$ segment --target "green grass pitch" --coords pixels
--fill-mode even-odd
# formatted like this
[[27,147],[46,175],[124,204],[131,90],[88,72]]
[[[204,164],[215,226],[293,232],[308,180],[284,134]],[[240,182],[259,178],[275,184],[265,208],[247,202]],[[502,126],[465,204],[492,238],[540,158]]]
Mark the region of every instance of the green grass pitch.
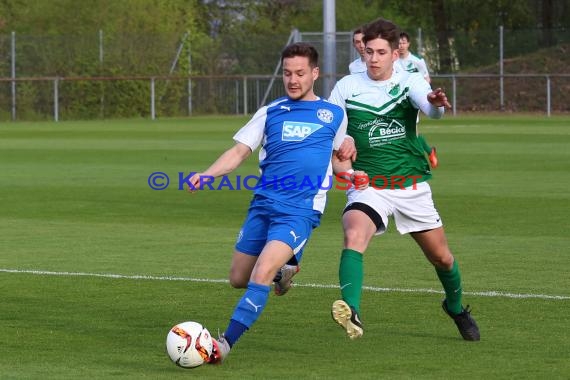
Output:
[[[462,269],[465,297],[481,329],[481,342],[464,342],[439,305],[443,296],[435,273],[409,237],[399,235],[391,224],[388,234],[375,239],[365,255],[365,286],[362,308],[365,333],[360,341],[350,341],[330,317],[330,305],[339,295],[337,278],[342,232],[339,220],[345,195],[332,189],[324,218],[306,249],[296,287],[284,297],[271,296],[263,316],[239,342],[223,365],[184,370],[171,364],[163,349],[168,328],[181,321],[194,320],[204,323],[214,335],[225,327],[241,291],[230,288],[226,280],[234,241],[247,209],[251,191],[205,191],[193,194],[178,190],[178,174],[203,169],[232,143],[232,134],[248,119],[241,117],[194,117],[189,119],[32,123],[3,123],[0,127],[0,379],[75,379],[79,378],[164,379],[214,378],[259,379],[295,378],[300,379],[482,379],[561,379],[570,377],[570,239],[568,217],[570,206],[570,121],[568,117],[507,116],[500,117],[451,117],[438,121],[421,120],[420,127],[430,143],[438,148],[440,164],[431,183],[434,199],[444,221],[450,245]],[[151,172],[165,172],[171,180],[167,190],[153,191],[147,183]],[[257,174],[256,152],[235,174]]]

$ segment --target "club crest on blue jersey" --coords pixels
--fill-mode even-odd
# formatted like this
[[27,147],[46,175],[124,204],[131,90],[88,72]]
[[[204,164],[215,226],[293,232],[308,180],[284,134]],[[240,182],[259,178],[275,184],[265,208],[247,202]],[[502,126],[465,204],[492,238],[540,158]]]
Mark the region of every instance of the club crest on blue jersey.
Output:
[[282,135],[282,141],[302,141],[316,131],[322,128],[323,126],[319,124],[302,122],[288,121],[283,122]]
[[326,109],[319,109],[317,112],[317,116],[319,119],[320,120],[326,123],[332,123],[333,119],[333,114],[330,110]]

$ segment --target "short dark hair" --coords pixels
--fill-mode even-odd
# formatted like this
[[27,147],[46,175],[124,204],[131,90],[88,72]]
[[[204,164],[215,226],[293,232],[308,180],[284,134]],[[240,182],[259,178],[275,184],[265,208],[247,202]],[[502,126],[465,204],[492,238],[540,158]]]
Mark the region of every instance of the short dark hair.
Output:
[[405,38],[408,42],[410,41],[410,37],[408,33],[404,32],[401,32],[399,36],[400,40],[401,38]]
[[363,33],[363,28],[362,26],[357,28],[353,31],[352,36],[353,34],[353,36],[360,33]]
[[318,60],[319,56],[317,51],[315,47],[308,43],[302,42],[298,42],[289,45],[284,48],[281,54],[281,64],[285,58],[292,58],[297,56],[306,57],[309,59],[309,64],[312,69],[318,66]]
[[363,32],[363,41],[365,44],[369,41],[379,38],[383,39],[389,42],[390,46],[394,50],[398,49],[400,31],[397,25],[390,21],[382,18],[380,18],[367,24]]

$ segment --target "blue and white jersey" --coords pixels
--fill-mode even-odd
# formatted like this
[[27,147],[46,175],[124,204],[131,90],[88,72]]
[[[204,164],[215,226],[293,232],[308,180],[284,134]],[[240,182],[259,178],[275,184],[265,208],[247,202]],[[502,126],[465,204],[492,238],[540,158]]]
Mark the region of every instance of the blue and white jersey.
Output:
[[326,192],[332,185],[332,167],[331,163],[332,151],[339,148],[345,136],[347,124],[346,113],[342,108],[325,100],[307,101],[292,100],[287,97],[283,97],[266,106],[260,108],[248,123],[235,134],[234,140],[250,147],[253,152],[261,144],[259,155],[260,179],[253,194],[261,201],[277,202],[283,211],[295,215],[313,215],[317,212],[323,213],[326,202]]

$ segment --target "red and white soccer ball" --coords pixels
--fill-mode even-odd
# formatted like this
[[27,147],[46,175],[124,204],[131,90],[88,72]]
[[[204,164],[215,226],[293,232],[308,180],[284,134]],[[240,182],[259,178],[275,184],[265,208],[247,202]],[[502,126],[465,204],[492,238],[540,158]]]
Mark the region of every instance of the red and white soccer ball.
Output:
[[209,332],[202,324],[191,321],[178,324],[171,328],[167,336],[166,343],[166,347],[167,353],[171,360],[178,366],[186,368],[192,368],[197,367],[206,362],[212,353],[213,345],[212,337]]

